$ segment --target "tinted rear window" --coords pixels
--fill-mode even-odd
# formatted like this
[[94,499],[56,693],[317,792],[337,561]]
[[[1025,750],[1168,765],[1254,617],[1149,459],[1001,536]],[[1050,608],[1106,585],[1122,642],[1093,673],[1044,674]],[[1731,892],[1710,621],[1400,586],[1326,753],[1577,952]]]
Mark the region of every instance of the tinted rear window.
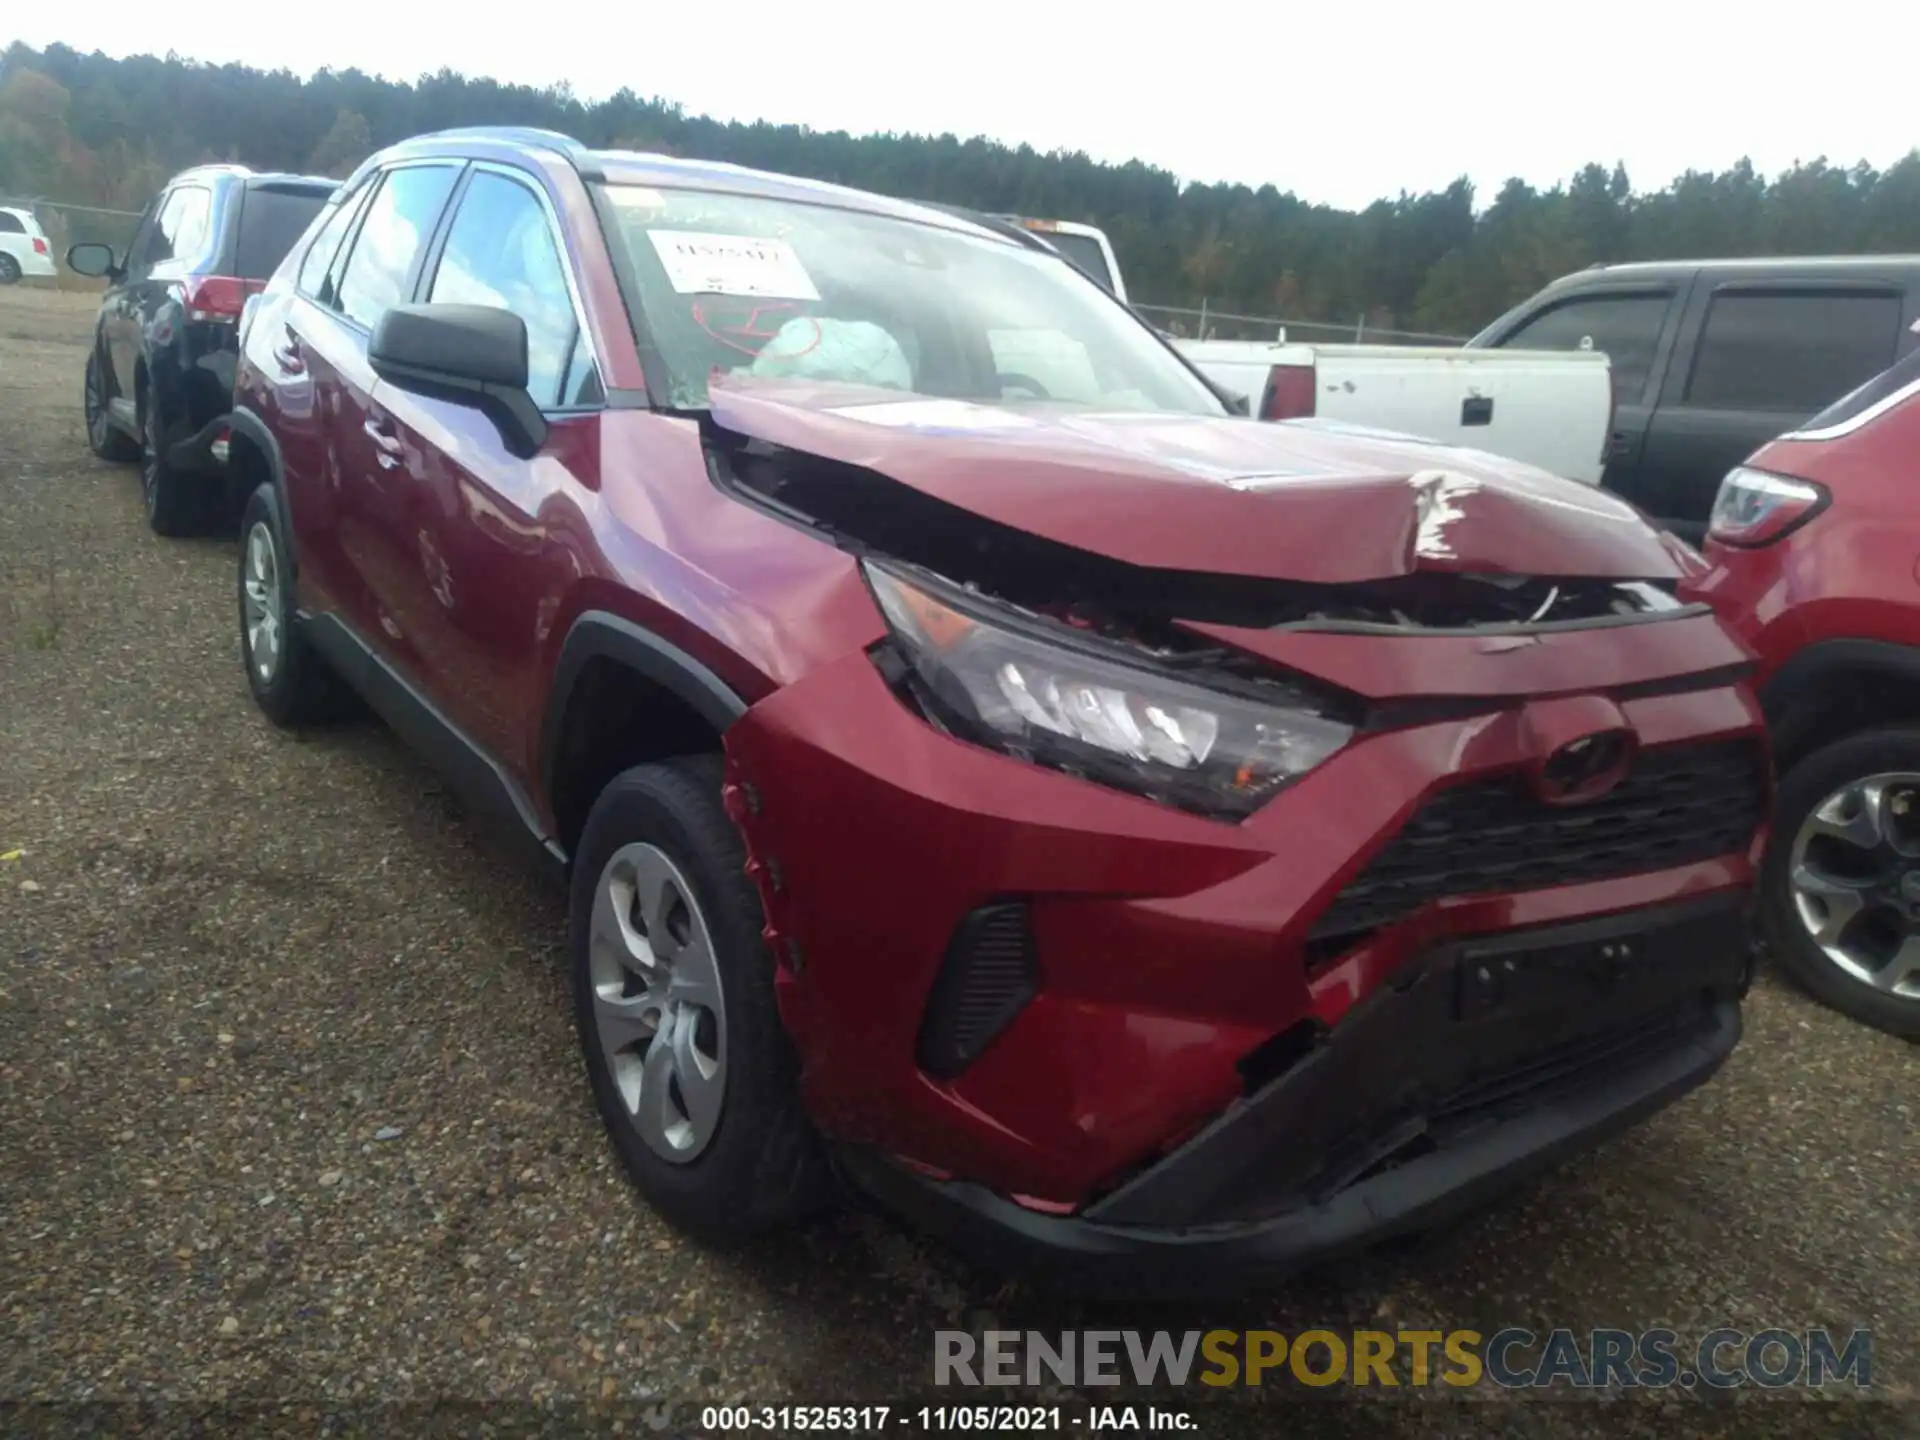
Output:
[[1686,403],[1699,407],[1812,414],[1866,381],[1893,360],[1899,332],[1901,298],[1890,293],[1736,291],[1714,295],[1686,391]]
[[1920,381],[1920,349],[1916,349],[1900,361],[1812,418],[1801,429],[1810,431],[1821,430],[1842,425]]
[[1062,232],[1050,232],[1042,236],[1086,274],[1110,292],[1114,287],[1100,244],[1094,237]]
[[1540,313],[1498,342],[1499,347],[1520,350],[1597,351],[1608,356],[1612,386],[1619,403],[1632,404],[1641,400],[1656,353],[1660,333],[1672,298],[1671,292],[1642,294],[1600,293],[1567,301]]
[[240,278],[268,278],[325,203],[325,192],[289,192],[256,188],[247,190],[241,203],[235,266]]

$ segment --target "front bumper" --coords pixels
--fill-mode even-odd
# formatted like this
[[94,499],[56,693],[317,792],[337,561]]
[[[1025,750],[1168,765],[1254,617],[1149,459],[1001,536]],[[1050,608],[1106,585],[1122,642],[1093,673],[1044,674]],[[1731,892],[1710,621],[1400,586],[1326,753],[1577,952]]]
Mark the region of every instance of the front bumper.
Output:
[[[1529,681],[1551,695],[1603,670],[1652,773],[1661,757],[1728,744],[1765,759],[1758,706],[1724,668],[1746,657],[1707,616],[1629,634],[1599,629],[1500,655],[1508,699],[1485,711],[1440,713],[1368,733],[1240,825],[1203,819],[942,736],[894,695],[864,652],[829,661],[763,699],[727,732],[728,800],[760,891],[782,1018],[800,1056],[803,1097],[827,1138],[997,1193],[1026,1211],[1086,1214],[1242,1106],[1273,1077],[1276,1046],[1346,1032],[1372,996],[1390,992],[1452,944],[1612,916],[1635,928],[1657,907],[1718,896],[1741,901],[1752,884],[1765,791],[1764,764],[1729,790],[1751,804],[1753,820],[1707,850],[1679,845],[1613,864],[1611,846],[1575,845],[1605,862],[1583,868],[1536,867],[1525,846],[1459,841],[1475,864],[1498,849],[1501,869],[1466,886],[1408,884],[1397,869],[1373,893],[1390,899],[1331,937],[1315,929],[1419,823],[1478,815],[1433,804],[1450,787],[1509,783],[1526,760]],[[943,1012],[943,984],[962,945],[983,972],[1006,976],[988,1016],[973,992]],[[990,1038],[930,1064],[930,1023],[942,1013],[969,1024],[986,1015]],[[1383,684],[1428,661],[1427,639],[1340,640],[1383,655]],[[1670,674],[1703,679],[1650,686],[1631,669],[1632,657],[1661,647]],[[1373,1062],[1391,1077],[1427,1042],[1417,1035]],[[1416,873],[1436,852],[1431,824],[1417,836]],[[1453,853],[1443,823],[1437,854]]]
[[1437,947],[1395,984],[1366,1000],[1312,1052],[1175,1151],[1078,1214],[1043,1214],[967,1181],[931,1179],[866,1148],[842,1152],[845,1171],[867,1192],[996,1269],[1047,1274],[1103,1289],[1197,1296],[1235,1291],[1388,1238],[1450,1220],[1660,1109],[1714,1075],[1740,1037],[1739,1004],[1753,973],[1746,907],[1738,897],[1720,898]]

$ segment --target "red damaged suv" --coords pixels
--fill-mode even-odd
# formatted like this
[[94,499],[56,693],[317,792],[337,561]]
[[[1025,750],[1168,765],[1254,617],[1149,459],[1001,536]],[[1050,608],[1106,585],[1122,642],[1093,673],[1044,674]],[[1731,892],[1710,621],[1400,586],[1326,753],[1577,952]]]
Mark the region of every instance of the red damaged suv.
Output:
[[1770,781],[1746,649],[1675,588],[1700,562],[1607,494],[1482,455],[1324,423],[1248,422],[1137,318],[1033,235],[987,220],[730,166],[590,151],[544,132],[482,129],[422,137],[374,156],[342,187],[247,316],[230,453],[252,478],[238,589],[246,673],[260,706],[282,725],[310,718],[343,682],[571,875],[571,961],[585,1065],[615,1148],[643,1194],[676,1223],[725,1236],[794,1218],[840,1177],[999,1264],[1069,1266],[1165,1288],[1239,1285],[1390,1233],[1424,1228],[1668,1103],[1712,1074],[1736,1043],[1751,961],[1747,916]]

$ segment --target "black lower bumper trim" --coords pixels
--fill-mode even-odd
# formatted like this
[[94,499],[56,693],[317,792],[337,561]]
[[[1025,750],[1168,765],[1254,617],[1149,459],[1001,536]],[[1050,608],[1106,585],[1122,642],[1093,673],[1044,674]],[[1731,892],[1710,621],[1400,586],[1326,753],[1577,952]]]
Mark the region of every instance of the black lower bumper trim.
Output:
[[[1066,1277],[1082,1288],[1199,1296],[1240,1291],[1334,1256],[1454,1219],[1661,1109],[1713,1076],[1738,1043],[1749,956],[1741,897],[1729,897],[1445,947],[1418,962],[1417,972],[1338,1025],[1318,1053],[1121,1189],[1074,1216],[1040,1214],[969,1181],[934,1181],[871,1149],[845,1149],[840,1158],[849,1178],[877,1199],[993,1267]],[[1567,1019],[1566,1005],[1588,982],[1526,993],[1524,965],[1511,972],[1523,1003],[1519,1014],[1490,1018],[1464,980],[1478,979],[1484,960],[1531,956],[1554,971],[1584,970],[1586,949],[1612,960],[1625,933],[1653,963],[1613,982],[1613,1004],[1585,1002],[1594,1015],[1585,1027]],[[1478,1052],[1529,1026],[1561,1046],[1512,1052],[1515,1062],[1445,1092],[1431,1091],[1423,1113],[1372,1109],[1381,1091],[1441,1059],[1427,1079],[1446,1072],[1450,1052]],[[1328,1169],[1319,1131],[1349,1123],[1373,1149]],[[1394,1154],[1385,1143],[1412,1134],[1420,1146]],[[1302,1178],[1301,1151],[1316,1156]]]
[[1400,1234],[1425,1229],[1476,1209],[1605,1137],[1650,1116],[1713,1076],[1739,1040],[1741,1024],[1736,1003],[1716,1006],[1711,1029],[1631,1074],[1489,1129],[1468,1140],[1350,1187],[1327,1203],[1250,1225],[1175,1231],[1153,1230],[1036,1213],[973,1183],[931,1181],[870,1150],[846,1150],[839,1157],[850,1178],[877,1201],[939,1235],[984,1265],[1008,1272],[1038,1272],[1101,1291],[1200,1297],[1240,1292]]

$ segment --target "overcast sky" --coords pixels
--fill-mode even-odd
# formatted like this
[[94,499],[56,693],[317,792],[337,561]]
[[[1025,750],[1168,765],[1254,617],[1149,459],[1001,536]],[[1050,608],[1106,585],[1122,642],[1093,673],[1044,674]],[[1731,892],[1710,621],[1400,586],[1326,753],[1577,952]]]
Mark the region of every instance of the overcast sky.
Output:
[[1721,169],[1746,153],[1769,174],[1801,158],[1888,165],[1920,140],[1912,99],[1920,85],[1920,25],[1906,0],[1833,0],[1777,12],[1764,0],[1741,7],[1687,0],[1594,3],[1312,4],[1289,0],[1119,4],[809,0],[599,6],[433,6],[452,26],[405,0],[324,0],[320,5],[245,5],[215,13],[127,0],[88,0],[85,4],[16,6],[0,20],[0,37],[121,54],[178,50],[195,58],[310,72],[326,65],[405,79],[441,67],[539,85],[565,80],[586,100],[626,87],[723,118],[799,123],[822,129],[951,132],[1155,163],[1189,180],[1271,183],[1306,199],[1350,207],[1470,175],[1485,206],[1508,175],[1550,185],[1589,160],[1625,162],[1638,189],[1657,188],[1687,168]]

